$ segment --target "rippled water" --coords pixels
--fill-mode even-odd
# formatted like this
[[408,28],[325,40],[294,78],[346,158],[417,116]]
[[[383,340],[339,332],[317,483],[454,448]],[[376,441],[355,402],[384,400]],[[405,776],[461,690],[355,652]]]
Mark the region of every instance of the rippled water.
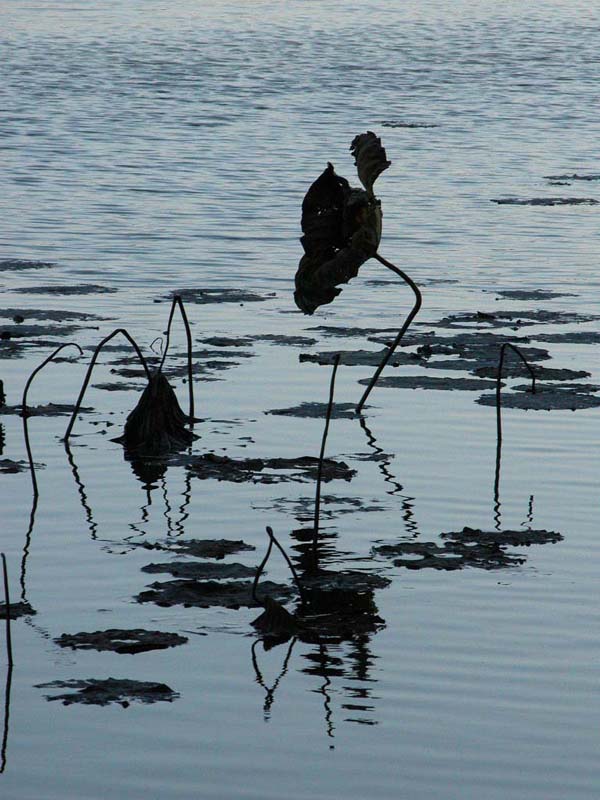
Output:
[[[139,568],[164,558],[132,544],[178,537],[243,539],[258,548],[233,559],[253,566],[264,553],[268,523],[290,550],[290,530],[310,524],[314,483],[244,484],[199,480],[173,465],[146,490],[112,438],[137,400],[130,379],[111,372],[125,352],[104,354],[85,402],[95,410],[77,421],[70,463],[60,442],[67,417],[29,420],[41,496],[30,527],[31,487],[28,473],[0,475],[1,545],[9,564],[12,599],[26,598],[38,613],[12,624],[15,657],[0,786],[6,800],[120,797],[293,798],[596,798],[600,782],[598,720],[598,537],[599,411],[506,411],[498,498],[494,496],[496,433],[494,409],[473,402],[479,393],[377,388],[370,399],[366,431],[353,419],[333,420],[327,451],[358,470],[352,483],[326,483],[322,522],[331,550],[330,566],[375,569],[393,581],[374,598],[385,627],[337,645],[289,643],[264,651],[250,625],[257,611],[155,606],[133,600],[155,578]],[[600,14],[593,3],[428,2],[411,9],[373,0],[357,3],[309,2],[126,3],[12,2],[0,1],[0,146],[3,168],[0,223],[2,309],[17,309],[33,325],[35,308],[99,314],[70,336],[44,334],[17,357],[0,360],[8,404],[18,404],[28,374],[57,343],[77,338],[87,357],[46,367],[31,388],[30,403],[74,401],[94,344],[117,326],[125,325],[145,348],[166,329],[169,291],[189,288],[235,288],[270,296],[262,302],[187,305],[196,348],[211,336],[299,335],[316,339],[314,346],[255,340],[232,350],[234,367],[197,376],[198,452],[267,457],[318,454],[323,421],[263,413],[326,397],[330,369],[298,360],[302,352],[343,348],[380,349],[365,337],[332,338],[314,326],[394,327],[413,300],[372,260],[336,301],[308,319],[296,311],[292,297],[302,197],[328,161],[356,183],[348,145],[356,133],[370,129],[381,135],[392,165],[376,184],[384,212],[382,251],[423,285],[422,333],[451,312],[544,309],[594,315],[598,310],[597,207],[497,205],[492,199],[600,198],[599,181],[547,181],[549,175],[600,173],[597,143]],[[507,570],[413,571],[371,556],[373,544],[430,540],[465,527],[559,530],[564,541],[524,549],[525,564]],[[44,681],[112,676],[165,682],[180,695],[173,703],[65,707],[45,700]],[[184,647],[134,656],[60,649],[52,640],[58,635],[112,627],[170,630],[190,636]],[[555,366],[586,370],[599,380],[598,352],[590,343],[546,342]],[[336,395],[340,402],[357,402],[373,367],[340,367]],[[3,414],[4,458],[25,459],[20,418]],[[531,326],[514,336],[598,330],[594,322]],[[530,301],[498,298],[503,289],[543,289],[575,295]],[[98,284],[115,292],[67,295],[55,293],[80,284]],[[268,578],[288,581],[285,564],[273,557]],[[14,259],[52,265],[8,270]],[[420,374],[416,368],[400,367],[383,374]],[[121,380],[123,392],[96,388]],[[187,386],[174,382],[184,405]]]

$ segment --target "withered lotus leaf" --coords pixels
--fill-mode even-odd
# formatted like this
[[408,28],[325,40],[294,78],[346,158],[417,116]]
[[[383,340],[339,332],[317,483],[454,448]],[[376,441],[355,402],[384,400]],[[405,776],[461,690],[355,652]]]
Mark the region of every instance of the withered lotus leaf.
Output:
[[342,289],[336,287],[356,276],[361,265],[376,253],[381,237],[382,220],[381,205],[373,192],[373,185],[378,176],[390,165],[380,139],[372,131],[355,136],[350,149],[355,159],[359,178],[364,188],[353,188],[345,178],[337,175],[331,162],[310,187],[303,200],[301,222],[303,234],[301,238],[304,254],[299,264],[295,279],[296,289],[294,297],[297,306],[306,314],[312,314],[320,305],[332,302]]

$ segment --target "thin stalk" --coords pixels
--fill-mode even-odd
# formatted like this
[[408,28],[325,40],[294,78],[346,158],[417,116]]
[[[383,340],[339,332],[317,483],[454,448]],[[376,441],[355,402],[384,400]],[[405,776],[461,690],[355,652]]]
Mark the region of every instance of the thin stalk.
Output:
[[8,661],[9,668],[12,668],[14,662],[13,661],[12,642],[10,620],[11,622],[10,607],[10,600],[8,578],[5,553],[1,554],[3,570],[4,587],[6,610],[6,637]]
[[502,372],[504,364],[506,349],[509,348],[516,353],[525,365],[532,379],[531,392],[535,395],[536,387],[536,381],[535,374],[533,369],[519,348],[508,342],[501,344],[496,383],[496,416],[497,438],[496,458],[494,488],[494,510],[495,526],[498,531],[500,528],[500,507],[499,492],[502,444],[501,393],[501,388]]
[[150,381],[151,375],[147,363],[136,342],[124,328],[118,328],[100,342],[96,348],[85,376],[83,384],[64,438],[64,442],[68,441],[81,406],[85,392],[89,383],[93,369],[102,348],[107,343],[119,333],[123,335],[130,343],[134,349],[145,371],[148,381]]
[[267,525],[266,530],[270,539],[280,551],[289,567],[297,587],[301,600],[302,606],[306,605],[306,600],[302,586],[298,575],[293,564],[284,549],[276,538],[271,527]]
[[257,569],[253,583],[252,588],[252,597],[255,603],[262,605],[262,603],[258,596],[256,591],[260,577],[270,556],[272,550],[273,544],[273,538],[269,537],[269,544],[265,555],[261,563]]
[[4,773],[7,765],[7,751],[9,728],[10,706],[11,690],[13,666],[12,665],[7,668],[7,673],[5,689],[4,718],[2,744],[0,750],[0,774]]
[[189,323],[181,297],[177,295],[173,297],[168,323],[164,350],[158,370],[159,373],[162,372],[170,342],[170,333],[175,307],[179,307],[186,333],[187,345],[188,387],[189,397],[189,417],[190,423],[193,428],[194,416],[193,379],[192,356],[192,342],[191,331]]
[[83,355],[83,351],[79,345],[75,343],[66,343],[57,348],[38,366],[33,370],[26,383],[22,397],[22,413],[24,436],[28,459],[34,497],[37,498],[39,493],[28,430],[28,426],[27,399],[28,391],[34,378],[40,370],[56,357],[57,354],[66,347],[75,347],[79,350],[79,355]]
[[412,309],[393,343],[377,368],[357,406],[356,411],[357,414],[362,413],[362,409],[372,389],[376,383],[382,371],[390,359],[412,321],[415,317],[420,309],[422,304],[422,294],[415,282],[404,272],[381,256],[377,252],[374,257],[382,264],[395,273],[404,281],[407,283],[414,293],[416,298],[415,303]]
[[316,572],[318,568],[318,557],[317,552],[320,515],[321,484],[322,476],[322,471],[325,448],[329,427],[332,411],[336,374],[341,356],[337,354],[334,359],[333,369],[331,378],[327,412],[320,453],[318,466],[316,492],[313,531],[312,556],[312,569]]

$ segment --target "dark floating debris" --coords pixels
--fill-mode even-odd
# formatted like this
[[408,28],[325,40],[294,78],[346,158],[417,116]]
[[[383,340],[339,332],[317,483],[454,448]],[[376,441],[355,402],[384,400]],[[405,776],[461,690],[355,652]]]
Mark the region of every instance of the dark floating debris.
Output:
[[[313,362],[322,365],[332,365],[336,356],[340,356],[340,364],[347,366],[377,366],[386,354],[386,349],[379,351],[355,350],[309,353],[302,353],[299,357],[299,362]],[[396,353],[389,359],[388,364],[394,367],[413,364],[420,359],[419,354]]]
[[237,337],[237,338],[222,336],[215,336],[199,340],[203,343],[216,347],[236,347],[251,346],[253,342],[252,337]]
[[557,532],[545,530],[525,530],[519,531],[513,530],[485,531],[464,526],[463,531],[442,533],[441,538],[450,539],[456,542],[482,544],[488,544],[492,543],[499,546],[529,546],[536,544],[556,543],[563,540],[563,536]]
[[[590,373],[582,370],[573,370],[566,368],[552,368],[536,365],[535,372],[536,378],[543,380],[558,381],[568,381],[581,379],[590,377]],[[528,377],[528,371],[525,365],[521,362],[516,362],[504,371],[504,376],[515,377]],[[490,365],[477,368],[472,372],[480,377],[494,377],[495,371],[494,367]]]
[[[36,416],[43,417],[54,417],[73,413],[75,406],[70,404],[60,404],[50,403],[34,406],[27,406],[27,416],[32,417]],[[22,415],[22,406],[20,404],[13,406],[4,406],[0,408],[0,414],[17,415]],[[78,410],[79,413],[89,413],[95,410],[91,407],[80,407]]]
[[187,637],[174,633],[136,629],[127,630],[123,629],[109,629],[104,631],[82,632],[75,634],[63,634],[54,640],[59,646],[76,650],[86,650],[111,651],[120,654],[135,654],[148,651],[165,649],[183,644],[188,641]]
[[62,285],[49,285],[29,287],[20,287],[13,290],[18,293],[27,294],[43,294],[67,296],[76,295],[101,294],[112,293],[119,291],[116,288],[92,284],[84,284],[80,285]]
[[473,567],[487,570],[511,567],[521,565],[526,561],[525,557],[506,554],[494,541],[489,543],[479,542],[466,544],[461,542],[448,541],[441,545],[431,542],[407,542],[390,545],[383,545],[375,547],[372,551],[375,555],[392,558],[394,565],[413,570],[432,569],[449,571]]
[[110,678],[105,679],[58,680],[46,683],[37,684],[35,688],[73,689],[78,691],[55,695],[45,695],[48,701],[60,701],[65,705],[77,704],[105,706],[116,702],[126,708],[133,701],[149,704],[161,701],[171,702],[180,696],[164,683],[152,682]]
[[[69,321],[69,322],[104,321],[108,318],[87,312],[80,312],[72,310],[33,309],[27,308],[11,308],[0,309],[0,317],[12,318],[21,317],[21,322],[17,323],[21,326],[21,330],[27,330],[27,326],[23,327],[22,322],[26,320],[34,320],[44,322],[50,321],[59,322]],[[63,333],[65,326],[51,328],[52,332],[59,331]]]
[[527,326],[537,324],[573,324],[599,320],[599,315],[583,314],[572,312],[541,310],[505,311],[495,311],[491,313],[478,311],[453,314],[443,318],[435,324],[440,328],[454,328],[475,325],[486,325],[493,328],[516,326]]
[[[547,383],[543,384],[536,384],[536,391],[533,395],[526,384],[513,387],[514,391],[502,394],[502,407],[515,408],[526,410],[569,410],[573,411],[600,406],[600,396],[593,393],[600,391],[600,386],[589,384],[566,384],[554,385]],[[496,406],[496,394],[480,396],[475,402],[487,406]]]
[[[27,461],[16,461],[6,458],[0,460],[0,474],[15,474],[29,471],[30,467]],[[42,464],[36,464],[36,468],[42,468]]]
[[568,174],[549,176],[544,176],[545,180],[560,181],[576,181],[574,180],[591,182],[594,181],[600,181],[600,174],[595,174],[593,173],[585,175],[585,174],[572,173]]
[[555,197],[551,198],[534,198],[528,199],[510,198],[492,199],[491,202],[502,205],[537,206],[563,206],[586,205],[597,205],[599,201],[592,198],[574,198]]
[[[9,603],[9,612],[11,620],[18,619],[21,617],[34,615],[37,613],[28,602]],[[6,603],[0,603],[0,619],[6,619],[7,615],[7,610]]]
[[574,332],[547,334],[536,334],[536,340],[549,343],[589,344],[600,344],[600,331],[574,331]]
[[217,579],[237,579],[254,577],[256,569],[238,563],[222,564],[207,562],[181,562],[153,563],[142,567],[142,571],[148,573],[169,573],[175,577],[198,580]]
[[[383,388],[406,388],[413,389],[477,391],[495,387],[495,381],[473,378],[458,378],[423,376],[387,376],[379,380],[379,385]],[[369,379],[362,379],[358,382],[363,385],[369,383]]]
[[[319,461],[318,457],[304,456],[293,458],[257,458],[235,459],[210,453],[198,456],[176,455],[172,463],[184,465],[192,475],[202,480],[213,479],[238,483],[249,482],[271,484],[281,482],[314,480],[317,476]],[[326,458],[323,462],[323,481],[338,479],[349,481],[356,475],[356,471],[352,469],[344,462]]]
[[[273,415],[290,416],[304,418],[324,418],[327,413],[328,404],[316,402],[302,402],[300,405],[287,408],[269,410],[263,413]],[[355,405],[350,403],[336,403],[333,407],[331,416],[334,418],[355,418]]]
[[[251,581],[219,581],[174,580],[161,583],[157,582],[150,585],[148,590],[142,592],[135,598],[139,603],[152,602],[162,607],[178,606],[207,608],[215,606],[236,609],[243,607],[256,607],[260,605],[253,597],[253,585]],[[295,590],[285,585],[264,580],[258,587],[261,595],[279,601],[288,600],[296,594]]]
[[18,271],[32,269],[50,268],[56,266],[55,263],[35,260],[13,259],[0,260],[0,271]]
[[423,122],[415,122],[396,120],[388,120],[380,122],[383,127],[394,128],[423,129],[439,127],[440,124]]
[[254,291],[242,290],[234,288],[207,288],[205,289],[187,289],[179,290],[171,294],[168,299],[178,296],[185,302],[197,304],[233,303],[262,302],[271,299],[276,296],[275,292],[258,293]]
[[179,554],[183,554],[194,557],[209,558],[220,560],[229,555],[244,551],[252,551],[256,548],[240,540],[210,539],[198,540],[194,539],[184,540],[180,539],[176,541],[169,540],[165,543],[155,543],[143,542],[137,545],[145,549],[171,552]]
[[542,289],[509,289],[505,290],[494,290],[495,294],[505,299],[532,301],[552,299],[563,297],[574,297],[579,296],[575,293],[559,292]]

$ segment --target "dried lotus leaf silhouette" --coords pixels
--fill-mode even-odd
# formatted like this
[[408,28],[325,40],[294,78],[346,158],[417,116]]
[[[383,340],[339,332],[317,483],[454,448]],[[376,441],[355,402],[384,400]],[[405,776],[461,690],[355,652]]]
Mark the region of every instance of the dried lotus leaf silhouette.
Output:
[[359,178],[364,188],[353,188],[345,178],[337,175],[331,163],[310,187],[303,201],[301,222],[303,234],[301,241],[305,252],[299,264],[295,279],[296,289],[294,296],[297,305],[305,314],[312,314],[321,305],[332,302],[342,289],[336,287],[356,276],[361,265],[376,254],[381,237],[382,225],[381,203],[373,194],[373,185],[378,176],[391,165],[379,138],[372,131],[355,136],[350,149],[355,159]]
[[308,190],[303,201],[301,222],[303,234],[301,241],[304,251],[296,273],[294,299],[299,309],[307,314],[313,314],[320,305],[331,303],[341,292],[339,285],[347,282],[357,275],[362,264],[372,257],[399,276],[411,289],[415,296],[415,302],[395,339],[381,361],[356,407],[356,413],[360,414],[373,387],[422,305],[422,295],[414,281],[402,270],[378,254],[382,231],[381,202],[374,196],[373,187],[376,178],[391,165],[380,139],[370,130],[355,137],[350,148],[355,160],[358,176],[364,188],[352,188],[346,179],[336,174],[331,163]]

